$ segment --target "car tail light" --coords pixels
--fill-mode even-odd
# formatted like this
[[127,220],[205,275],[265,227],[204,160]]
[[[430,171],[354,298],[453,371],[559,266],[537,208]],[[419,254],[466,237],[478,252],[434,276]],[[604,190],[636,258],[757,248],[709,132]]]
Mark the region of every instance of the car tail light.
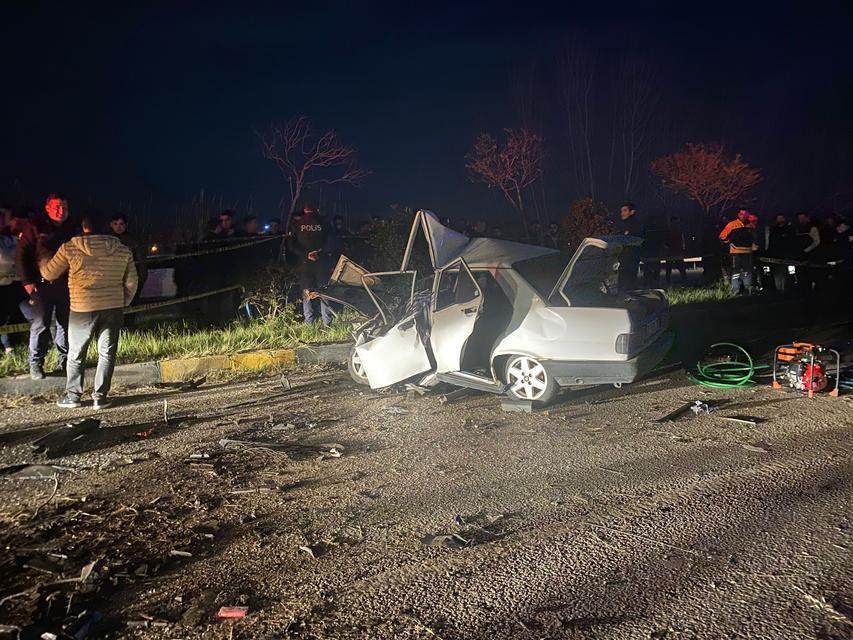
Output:
[[632,332],[618,335],[616,340],[615,349],[617,353],[622,354],[629,355],[638,351],[649,342],[663,329],[668,325],[668,314],[664,311],[648,319],[644,324],[634,327]]

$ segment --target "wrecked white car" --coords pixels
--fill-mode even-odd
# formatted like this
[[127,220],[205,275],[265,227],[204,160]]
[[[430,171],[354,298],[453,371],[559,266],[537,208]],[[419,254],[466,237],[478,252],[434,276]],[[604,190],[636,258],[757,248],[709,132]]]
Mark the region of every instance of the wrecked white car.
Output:
[[[357,309],[371,318],[354,332],[355,344],[348,363],[353,379],[377,389],[407,380],[424,386],[442,382],[546,404],[564,387],[629,383],[658,364],[671,346],[666,298],[662,291],[615,292],[620,253],[627,247],[638,245],[639,239],[622,236],[585,239],[572,257],[548,248],[489,238],[469,238],[441,225],[433,213],[421,210],[416,216],[399,272],[370,273],[343,256],[322,296]],[[423,233],[433,272],[420,275],[409,267],[418,234]]]

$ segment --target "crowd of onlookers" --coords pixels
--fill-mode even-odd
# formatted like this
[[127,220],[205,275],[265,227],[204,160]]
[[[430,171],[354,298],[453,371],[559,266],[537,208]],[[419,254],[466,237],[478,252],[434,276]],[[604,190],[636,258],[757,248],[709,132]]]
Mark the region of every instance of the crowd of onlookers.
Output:
[[[72,218],[67,200],[57,193],[46,198],[42,211],[0,209],[0,326],[12,322],[20,315],[29,323],[28,359],[31,379],[44,379],[46,358],[52,342],[57,352],[57,372],[66,376],[66,392],[58,402],[59,406],[69,408],[81,406],[85,360],[90,342],[97,343],[98,361],[92,397],[94,408],[106,407],[125,308],[131,303],[144,280],[145,272],[139,245],[128,231],[126,218],[119,213],[108,219],[96,210],[87,211],[78,219]],[[3,336],[4,354],[12,351],[8,336]]]
[[[58,353],[58,371],[67,373],[67,389],[62,406],[80,406],[83,362],[89,342],[97,338],[99,359],[94,398],[96,405],[103,406],[109,387],[124,307],[134,301],[146,278],[144,250],[129,232],[126,217],[119,213],[107,218],[92,210],[75,221],[64,198],[51,193],[41,211],[0,209],[0,327],[22,317],[29,323],[29,366],[32,379],[42,379],[48,349],[52,342]],[[679,271],[682,285],[687,282],[686,257],[700,256],[706,284],[727,277],[735,293],[751,293],[760,270],[755,258],[760,255],[777,291],[784,291],[791,264],[797,264],[801,279],[810,286],[820,281],[818,266],[853,263],[853,229],[848,221],[831,215],[820,220],[800,212],[793,221],[780,214],[763,227],[755,214],[743,208],[730,219],[705,220],[705,228],[688,239],[678,215],[650,220],[642,217],[631,202],[622,205],[613,232],[642,239],[641,246],[626,249],[620,260],[619,289],[628,290],[643,287],[659,287],[661,271],[669,287],[673,271]],[[344,239],[368,237],[389,222],[378,216],[367,219],[353,232],[341,215],[327,220],[312,203],[289,215],[285,229],[274,219],[262,225],[252,214],[239,220],[229,209],[210,221],[207,240],[277,236],[284,238],[285,257],[299,281],[305,322],[331,322],[331,311],[318,294],[342,250]],[[558,224],[532,221],[522,233],[511,233],[513,239],[566,251],[575,249],[564,245]],[[506,239],[502,226],[444,218],[443,225],[470,236]],[[3,353],[12,352],[9,335],[0,335]]]

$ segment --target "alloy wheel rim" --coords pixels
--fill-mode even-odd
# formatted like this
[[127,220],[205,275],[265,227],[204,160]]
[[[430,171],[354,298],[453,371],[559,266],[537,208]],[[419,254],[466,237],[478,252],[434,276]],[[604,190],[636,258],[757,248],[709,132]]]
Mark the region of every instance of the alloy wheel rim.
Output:
[[541,364],[532,358],[521,356],[512,361],[508,369],[508,377],[511,390],[519,397],[529,400],[536,400],[544,394],[548,383],[547,373]]
[[365,378],[363,368],[360,358],[357,351],[353,351],[351,360],[353,369],[357,376],[361,378]]

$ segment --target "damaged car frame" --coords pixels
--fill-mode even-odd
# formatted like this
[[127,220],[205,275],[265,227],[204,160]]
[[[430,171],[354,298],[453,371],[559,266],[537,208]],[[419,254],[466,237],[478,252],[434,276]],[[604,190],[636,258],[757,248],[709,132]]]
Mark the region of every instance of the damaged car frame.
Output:
[[[442,382],[544,404],[551,402],[561,388],[630,383],[657,365],[670,349],[672,338],[668,331],[668,303],[662,290],[644,290],[618,294],[616,287],[620,253],[642,242],[626,235],[585,239],[571,257],[554,249],[491,238],[470,238],[441,225],[434,213],[419,210],[414,220],[399,271],[371,273],[342,255],[322,296],[357,310],[370,319],[354,331],[355,344],[349,356],[349,371],[355,381],[378,389],[409,380],[425,387]],[[410,265],[419,233],[424,236],[432,271],[422,278]]]

